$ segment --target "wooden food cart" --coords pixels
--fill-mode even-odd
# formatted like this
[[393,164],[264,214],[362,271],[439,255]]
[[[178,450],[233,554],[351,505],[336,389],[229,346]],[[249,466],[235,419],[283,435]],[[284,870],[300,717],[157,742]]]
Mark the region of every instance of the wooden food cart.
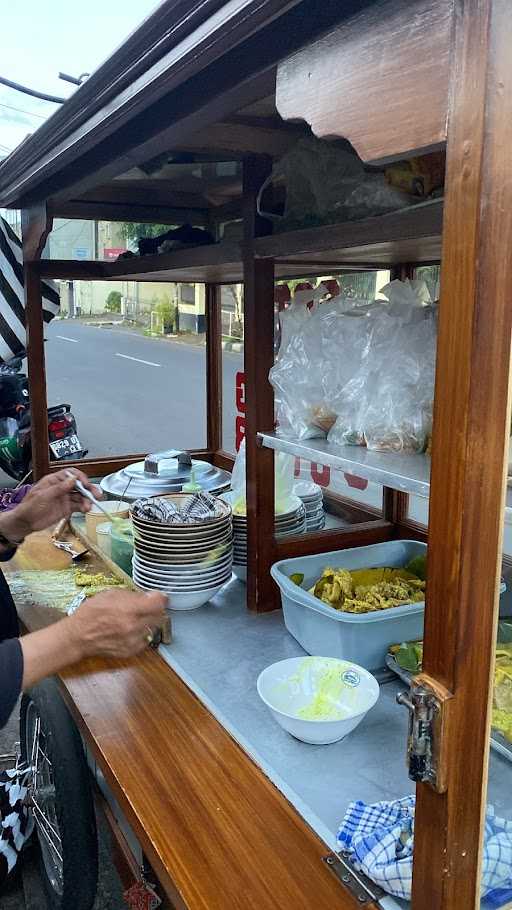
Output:
[[[206,284],[208,418],[206,460],[230,469],[233,457],[222,450],[220,284],[244,283],[248,540],[247,622],[260,633],[262,654],[280,603],[268,570],[277,559],[426,534],[407,517],[408,494],[430,496],[428,585],[421,684],[436,703],[435,775],[418,784],[412,910],[467,910],[478,905],[489,752],[491,674],[494,664],[508,432],[511,320],[508,269],[512,232],[512,203],[509,158],[512,134],[512,12],[506,0],[397,0],[184,2],[167,0],[72,98],[0,166],[0,204],[22,210],[35,477],[49,471],[41,278],[193,282]],[[166,662],[152,651],[131,662],[89,661],[61,676],[62,692],[87,746],[156,875],[168,905],[183,908],[348,908],[380,905],[349,877],[344,884],[323,861],[326,840],[303,802],[263,760],[173,654],[171,645]],[[382,268],[410,276],[418,264],[442,264],[432,459],[418,455],[408,474],[396,454],[373,459],[370,453],[274,436],[274,400],[267,374],[274,361],[274,284],[276,279]],[[445,198],[390,215],[273,235],[256,211],[255,197],[273,162],[310,128],[320,138],[346,137],[365,162],[380,163],[447,147]],[[382,515],[346,503],[350,526],[276,542],[274,534],[274,450],[281,450],[379,482],[385,487]],[[55,217],[205,225],[213,231],[226,220],[243,219],[243,240],[114,262],[46,260],[40,255]],[[134,179],[128,173],[148,161],[177,154],[243,162],[243,182],[221,199],[208,184],[192,199],[156,178]],[[406,752],[406,716],[400,713],[399,727],[380,739],[386,718],[367,743],[385,780],[390,765]],[[341,777],[357,800],[362,786],[357,764],[333,766],[318,752],[316,786],[324,779],[332,802]],[[97,478],[142,456],[86,461],[84,469]],[[22,617],[30,629],[44,620],[35,608]],[[504,762],[497,782],[504,793],[510,768]]]

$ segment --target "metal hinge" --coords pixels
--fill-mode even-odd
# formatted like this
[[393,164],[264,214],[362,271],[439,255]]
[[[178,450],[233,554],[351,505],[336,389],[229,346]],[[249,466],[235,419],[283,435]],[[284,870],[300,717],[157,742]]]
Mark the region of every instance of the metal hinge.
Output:
[[444,788],[443,783],[440,779],[438,761],[440,749],[440,743],[435,740],[441,736],[441,727],[442,703],[434,691],[422,684],[412,686],[410,692],[402,692],[397,695],[397,702],[407,708],[409,712],[409,725],[407,749],[407,760],[409,776],[413,781],[428,783],[439,792],[443,792]]
[[350,862],[350,853],[346,852],[338,853],[333,852],[324,857],[323,860],[342,884],[346,886],[355,897],[361,906],[377,901],[381,897],[385,896],[386,892],[373,882],[361,873],[355,870]]

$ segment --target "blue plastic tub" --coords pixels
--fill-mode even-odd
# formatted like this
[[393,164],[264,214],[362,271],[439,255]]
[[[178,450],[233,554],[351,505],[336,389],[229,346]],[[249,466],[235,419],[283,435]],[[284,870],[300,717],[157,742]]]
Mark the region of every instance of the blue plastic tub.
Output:
[[[283,560],[272,566],[271,573],[281,592],[283,611],[286,628],[308,653],[317,656],[334,657],[357,663],[370,671],[385,666],[385,657],[390,644],[423,638],[424,601],[364,614],[345,613],[333,609],[308,592],[326,566],[350,569],[387,567],[403,567],[415,556],[426,553],[427,544],[409,540],[395,540],[369,546]],[[295,573],[304,573],[303,587],[298,586],[288,577]]]

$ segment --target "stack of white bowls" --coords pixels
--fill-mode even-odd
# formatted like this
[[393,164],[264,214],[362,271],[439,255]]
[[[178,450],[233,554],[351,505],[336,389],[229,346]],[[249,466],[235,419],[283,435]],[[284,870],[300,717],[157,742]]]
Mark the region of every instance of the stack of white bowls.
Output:
[[[197,519],[193,522],[168,524],[152,519],[139,517],[132,512],[134,536],[133,581],[142,589],[163,591],[169,595],[169,608],[173,610],[190,610],[198,608],[213,598],[232,577],[233,541],[231,510],[230,505],[217,499],[214,516],[204,519]],[[162,498],[172,501],[180,508],[190,500],[190,494],[174,494]]]
[[[275,534],[277,538],[284,538],[304,533],[306,526],[306,518],[305,509],[299,497],[291,495],[282,510],[275,517]],[[246,581],[247,577],[247,515],[233,512],[233,544],[234,548],[233,565],[233,572],[239,580]],[[232,507],[235,495],[231,492],[221,493],[219,498]]]
[[306,533],[314,531],[321,530],[325,527],[325,514],[323,506],[323,495],[322,488],[317,484],[311,481],[297,481],[294,485],[293,490],[294,494],[300,498],[304,505],[306,512]]

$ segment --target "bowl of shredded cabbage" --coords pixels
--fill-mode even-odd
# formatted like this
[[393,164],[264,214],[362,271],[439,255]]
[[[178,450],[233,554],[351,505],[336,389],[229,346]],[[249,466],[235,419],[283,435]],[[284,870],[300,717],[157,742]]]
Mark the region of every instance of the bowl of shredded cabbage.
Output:
[[379,684],[373,675],[357,664],[334,658],[306,656],[283,660],[268,666],[259,676],[257,682],[258,694],[280,726],[294,737],[306,743],[317,744],[329,744],[341,740],[357,727],[367,713],[377,702],[379,695]]

